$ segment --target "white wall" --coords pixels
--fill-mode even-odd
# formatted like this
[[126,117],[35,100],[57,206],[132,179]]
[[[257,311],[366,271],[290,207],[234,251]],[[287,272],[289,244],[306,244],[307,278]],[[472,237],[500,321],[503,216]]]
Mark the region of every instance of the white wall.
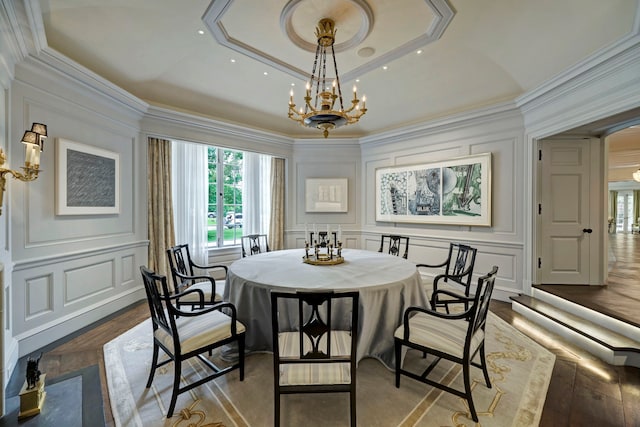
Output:
[[[78,83],[74,76],[53,69],[38,58],[31,57],[16,66],[15,78],[12,84],[10,104],[11,112],[10,163],[15,166],[24,162],[24,155],[18,144],[22,134],[34,122],[47,123],[49,136],[46,141],[41,163],[41,172],[37,180],[29,183],[11,182],[10,200],[4,201],[10,207],[12,270],[5,273],[11,275],[11,303],[6,305],[11,323],[11,335],[19,342],[19,353],[11,355],[11,359],[25,355],[144,297],[138,267],[147,262],[146,187],[146,161],[139,131],[142,112]],[[120,213],[111,215],[55,215],[56,179],[56,145],[59,137],[111,151],[119,154],[120,176]]]
[[[362,146],[362,176],[363,198],[362,218],[363,230],[363,248],[371,250],[378,250],[381,232],[410,236],[409,260],[434,264],[445,260],[450,242],[462,242],[478,248],[475,271],[476,277],[488,272],[494,264],[500,268],[496,284],[495,298],[505,299],[522,291],[522,271],[524,239],[522,180],[523,159],[522,150],[524,132],[523,119],[518,110],[512,104],[432,123],[405,133],[392,133],[363,140]],[[491,186],[492,221],[490,227],[479,227],[427,224],[377,222],[375,218],[375,170],[381,167],[411,165],[449,159],[483,153],[492,153]]]
[[[319,231],[325,230],[328,223],[333,231],[337,230],[338,225],[342,226],[343,246],[349,248],[361,248],[360,233],[361,225],[360,221],[362,209],[361,198],[360,147],[356,140],[346,140],[324,139],[318,140],[296,141],[294,148],[293,163],[291,170],[291,187],[289,193],[292,202],[288,204],[288,230],[286,242],[288,248],[303,248],[305,241],[304,231],[306,223],[310,232],[315,223]],[[347,178],[347,212],[325,213],[316,213],[306,212],[305,183],[308,178]]]

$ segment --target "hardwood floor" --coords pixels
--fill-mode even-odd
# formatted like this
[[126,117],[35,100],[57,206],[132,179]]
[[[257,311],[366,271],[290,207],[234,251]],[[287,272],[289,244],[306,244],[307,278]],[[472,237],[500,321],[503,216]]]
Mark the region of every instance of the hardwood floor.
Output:
[[609,234],[610,255],[609,272],[607,286],[545,285],[536,286],[545,291],[592,309],[640,328],[640,267],[640,235],[636,234]]
[[[598,360],[559,337],[533,324],[512,310],[508,302],[492,301],[491,310],[500,317],[551,351],[557,356],[540,424],[543,427],[580,427],[587,426],[640,427],[640,368],[611,366]],[[41,370],[47,373],[48,379],[95,364],[99,365],[106,425],[114,426],[107,390],[102,345],[149,317],[147,303],[141,302],[106,321],[55,347],[46,349],[40,364]],[[640,258],[640,235],[623,237],[619,241],[620,252],[611,274],[610,286],[624,282],[628,285],[634,283],[640,290],[640,269],[637,263]],[[634,256],[624,252],[624,245],[631,245],[634,249]]]

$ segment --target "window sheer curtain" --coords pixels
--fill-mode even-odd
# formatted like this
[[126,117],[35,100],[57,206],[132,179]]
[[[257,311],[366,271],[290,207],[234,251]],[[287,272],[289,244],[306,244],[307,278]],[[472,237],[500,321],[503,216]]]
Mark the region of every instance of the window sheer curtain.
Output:
[[148,170],[147,188],[148,192],[148,230],[149,244],[148,267],[157,273],[165,276],[169,273],[167,263],[166,249],[174,245],[174,226],[172,210],[172,191],[171,184],[172,166],[171,141],[149,137],[148,142],[148,160],[147,164]]
[[258,234],[269,234],[270,224],[271,197],[269,185],[271,173],[271,156],[248,152],[245,152],[243,158],[243,186],[242,190],[243,198],[243,235]]
[[208,258],[207,223],[208,201],[208,166],[207,145],[192,143],[181,141],[174,141],[172,152],[173,171],[172,176],[173,207],[175,230],[175,240],[180,244],[188,244],[193,261],[197,264],[207,265]]

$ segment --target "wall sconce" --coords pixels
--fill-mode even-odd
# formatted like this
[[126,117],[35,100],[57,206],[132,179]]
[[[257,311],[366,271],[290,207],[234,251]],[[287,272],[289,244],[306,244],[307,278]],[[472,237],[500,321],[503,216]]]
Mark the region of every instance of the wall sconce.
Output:
[[44,140],[47,136],[47,126],[40,123],[33,123],[30,131],[25,131],[21,141],[25,146],[25,163],[22,169],[25,172],[20,172],[16,170],[7,169],[2,167],[6,160],[6,155],[0,147],[0,216],[2,212],[2,207],[6,181],[5,175],[9,174],[21,181],[32,181],[36,179],[40,170],[39,168],[40,162],[40,154],[43,150],[44,146]]

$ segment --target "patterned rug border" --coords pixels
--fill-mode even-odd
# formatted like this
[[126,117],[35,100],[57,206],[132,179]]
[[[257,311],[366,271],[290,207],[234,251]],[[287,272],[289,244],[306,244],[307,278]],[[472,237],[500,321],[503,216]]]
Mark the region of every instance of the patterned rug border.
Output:
[[[555,360],[555,355],[529,337],[494,314],[490,312],[488,327],[496,328],[496,340],[504,339],[505,330],[527,343],[527,348],[531,348],[536,357],[530,360],[529,376],[526,380],[527,389],[522,392],[519,402],[511,402],[517,409],[510,426],[537,426],[540,420]],[[148,419],[144,423],[135,402],[145,402],[151,394],[161,410],[166,412],[165,404],[169,397],[163,394],[153,384],[149,392],[144,391],[138,396],[131,390],[123,361],[119,353],[117,341],[128,333],[133,334],[136,328],[148,328],[148,333],[141,333],[150,337],[150,320],[147,319],[127,332],[104,346],[105,364],[107,372],[107,382],[112,410],[116,426],[141,426],[150,427]],[[206,394],[225,415],[229,427],[234,426],[251,426],[245,414],[251,419],[252,414],[247,413],[246,402],[234,403],[234,397],[228,394],[228,386],[224,378],[203,385]],[[427,415],[437,404],[441,397],[451,395],[431,387],[397,425],[401,427],[416,426],[430,426]],[[509,343],[503,343],[507,351],[487,353],[487,360],[499,377],[502,368],[497,362],[506,358],[526,360],[526,356],[522,353],[522,349],[514,348],[509,349]],[[492,380],[497,396],[485,412],[476,404],[482,422],[482,416],[493,417],[493,409],[503,397],[499,385],[499,381]],[[200,398],[191,392],[193,403],[184,409],[184,416],[196,416],[201,418],[203,423],[207,415],[197,407]],[[169,420],[163,417],[153,422],[153,426],[181,426],[193,421],[174,417]],[[468,424],[467,413],[462,409],[451,416],[452,425],[475,425],[475,423]],[[461,369],[454,366],[443,373],[446,382],[453,383],[461,375]],[[192,424],[195,426],[222,427],[226,424],[214,422],[207,424]],[[201,366],[199,360],[190,364],[196,373]],[[544,379],[536,378],[535,374],[542,372],[546,373]],[[413,380],[403,378],[401,388],[408,382]],[[145,363],[145,382],[149,363]],[[252,354],[247,359],[247,363],[251,364]],[[272,376],[271,368],[267,375]],[[374,361],[382,367],[380,361]],[[479,386],[485,387],[482,381]],[[268,392],[273,393],[270,386]]]

